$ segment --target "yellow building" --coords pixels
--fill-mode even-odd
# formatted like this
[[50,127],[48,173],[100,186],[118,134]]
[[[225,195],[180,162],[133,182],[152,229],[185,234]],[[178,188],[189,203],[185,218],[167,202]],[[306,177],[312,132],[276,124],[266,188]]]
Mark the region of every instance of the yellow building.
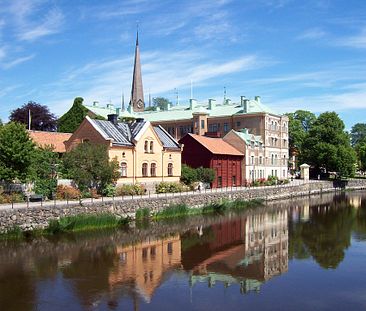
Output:
[[108,148],[109,158],[117,160],[120,167],[120,177],[116,184],[130,184],[139,183],[145,185],[146,188],[152,189],[155,184],[163,181],[170,182],[179,182],[181,173],[181,156],[182,148],[178,143],[165,129],[160,126],[152,126],[150,122],[139,119],[129,123],[117,121],[117,115],[108,115],[108,121],[91,119],[88,115],[83,121],[79,127],[65,144],[67,151],[71,150],[74,146],[83,142],[89,142],[93,144],[105,144]]

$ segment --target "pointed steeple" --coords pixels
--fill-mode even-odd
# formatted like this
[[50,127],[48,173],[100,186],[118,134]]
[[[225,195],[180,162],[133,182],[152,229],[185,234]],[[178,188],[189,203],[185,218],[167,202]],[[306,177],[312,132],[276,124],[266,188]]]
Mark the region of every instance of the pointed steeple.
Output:
[[142,77],[141,70],[140,55],[138,37],[138,29],[137,31],[136,40],[135,55],[134,66],[133,77],[131,94],[130,105],[132,106],[133,110],[134,111],[139,112],[144,111],[144,97],[143,90]]

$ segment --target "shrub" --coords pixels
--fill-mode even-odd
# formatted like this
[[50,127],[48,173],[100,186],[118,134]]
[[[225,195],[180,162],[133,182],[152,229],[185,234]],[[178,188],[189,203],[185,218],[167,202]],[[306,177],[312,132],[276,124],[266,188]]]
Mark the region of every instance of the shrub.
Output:
[[123,184],[123,185],[116,187],[116,194],[117,196],[134,195],[141,195],[145,193],[145,188],[143,185],[139,184]]
[[64,185],[61,185],[57,186],[56,194],[56,198],[60,200],[63,199],[76,199],[80,198],[81,194],[79,190],[73,187]]
[[213,182],[215,179],[216,174],[214,169],[200,167],[196,169],[198,181],[209,184]]
[[103,195],[109,197],[115,196],[116,194],[116,187],[114,185],[110,184],[108,184],[102,191]]
[[9,193],[5,193],[2,187],[0,187],[0,204],[4,204],[14,202],[14,203],[23,202],[24,200],[24,195],[21,193],[17,192]]
[[161,182],[155,186],[156,193],[176,193],[181,192],[188,191],[188,188],[182,184],[177,182]]
[[180,181],[186,185],[188,185],[188,186],[197,181],[198,181],[198,178],[196,169],[190,167],[184,164],[182,166],[181,172],[181,176]]

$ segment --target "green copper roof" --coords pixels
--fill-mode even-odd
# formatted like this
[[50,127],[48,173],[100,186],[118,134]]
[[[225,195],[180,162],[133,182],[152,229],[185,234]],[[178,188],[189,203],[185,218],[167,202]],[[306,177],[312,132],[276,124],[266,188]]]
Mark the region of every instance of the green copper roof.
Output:
[[248,129],[244,128],[240,131],[230,130],[232,131],[237,135],[248,145],[250,145],[252,141],[257,145],[260,143],[261,145],[263,142],[262,138],[260,135],[256,135],[250,134]]
[[[133,112],[131,110],[130,116],[143,118],[146,120],[153,122],[162,121],[186,120],[192,119],[194,113],[207,113],[209,118],[212,117],[219,117],[237,115],[257,113],[268,113],[276,115],[278,114],[274,111],[261,103],[259,99],[248,100],[247,112],[245,112],[243,106],[239,103],[215,104],[214,108],[209,110],[209,103],[197,103],[191,110],[189,105],[180,105],[171,107],[169,110],[163,111],[155,111]],[[108,105],[108,107],[104,107],[93,105],[84,105],[85,107],[95,114],[107,118],[107,115],[116,113],[120,116],[125,115],[127,111],[123,112],[112,105]]]

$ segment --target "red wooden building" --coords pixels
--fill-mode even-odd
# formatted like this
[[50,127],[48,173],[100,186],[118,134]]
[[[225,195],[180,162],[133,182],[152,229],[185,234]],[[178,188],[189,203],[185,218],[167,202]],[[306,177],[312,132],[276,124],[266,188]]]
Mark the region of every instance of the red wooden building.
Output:
[[244,154],[243,154],[232,146],[220,138],[214,138],[192,134],[187,134],[179,140],[179,144],[184,144],[182,155],[182,163],[194,168],[202,167],[215,169],[216,173],[216,177],[214,181],[211,185],[212,188],[238,186],[242,185],[243,181],[241,170],[242,162],[244,158]]

